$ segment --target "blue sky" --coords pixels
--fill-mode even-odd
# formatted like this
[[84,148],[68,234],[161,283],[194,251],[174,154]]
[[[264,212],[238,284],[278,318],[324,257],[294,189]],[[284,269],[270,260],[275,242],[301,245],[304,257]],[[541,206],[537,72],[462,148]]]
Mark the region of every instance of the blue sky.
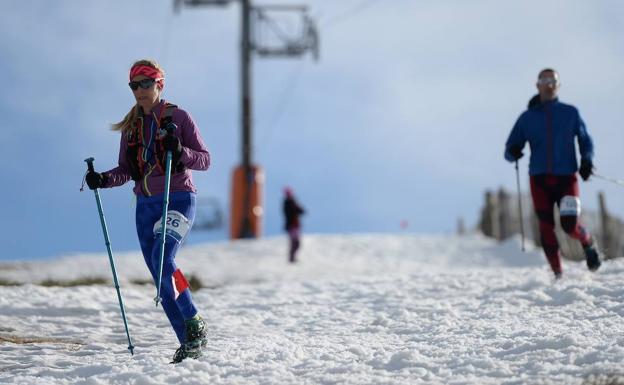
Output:
[[[514,167],[502,159],[503,142],[534,91],[536,73],[545,66],[559,69],[562,81],[561,99],[578,106],[596,143],[596,167],[605,175],[624,179],[623,161],[624,81],[624,3],[617,1],[407,1],[306,0],[313,16],[319,20],[322,58],[317,63],[309,56],[298,60],[254,59],[254,152],[256,162],[265,168],[265,234],[281,233],[281,190],[289,184],[308,211],[303,228],[309,232],[398,232],[401,220],[409,221],[409,231],[421,233],[452,233],[460,216],[471,226],[476,223],[484,189],[502,186],[515,190]],[[127,70],[134,60],[145,57],[159,59],[168,74],[164,97],[191,112],[213,157],[210,171],[194,174],[200,197],[217,197],[227,214],[231,171],[239,161],[239,7],[187,9],[173,16],[171,1],[58,1],[8,0],[0,17],[0,109],[3,138],[0,142],[2,186],[1,260],[41,258],[79,252],[102,252],[104,247],[92,191],[79,192],[86,157],[93,156],[98,170],[110,169],[116,163],[119,136],[107,129],[130,109],[133,99],[127,84]],[[114,250],[137,250],[131,184],[101,193]],[[584,208],[597,208],[596,192],[605,190],[610,210],[624,217],[624,198],[620,187],[596,180],[581,185]],[[194,231],[190,243],[226,238],[226,229],[210,233]],[[523,186],[527,186],[527,163],[522,159]]]

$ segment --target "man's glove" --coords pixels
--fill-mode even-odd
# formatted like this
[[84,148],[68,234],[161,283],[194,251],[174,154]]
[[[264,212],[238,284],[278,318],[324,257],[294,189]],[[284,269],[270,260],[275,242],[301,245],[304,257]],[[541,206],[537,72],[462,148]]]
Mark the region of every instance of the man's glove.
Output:
[[106,183],[108,178],[107,178],[105,174],[96,172],[94,171],[89,171],[86,175],[85,179],[88,186],[91,190],[94,190],[98,188],[102,188]]
[[591,160],[583,159],[582,159],[580,164],[579,173],[581,177],[584,181],[587,181],[592,174],[593,165]]
[[511,145],[509,148],[509,152],[514,159],[514,160],[518,160],[523,157],[522,147],[518,145]]

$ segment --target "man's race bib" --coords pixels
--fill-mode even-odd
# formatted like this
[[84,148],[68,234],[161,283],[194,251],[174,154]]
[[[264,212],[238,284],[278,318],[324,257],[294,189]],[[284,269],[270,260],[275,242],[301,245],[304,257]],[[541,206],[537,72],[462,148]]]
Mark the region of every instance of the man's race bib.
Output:
[[560,216],[580,216],[581,210],[581,205],[580,198],[575,196],[564,196],[560,203]]
[[[188,219],[181,213],[177,211],[171,210],[167,212],[166,227],[166,235],[173,237],[177,242],[181,242],[184,238],[190,229],[190,224]],[[158,235],[162,234],[161,219],[154,224],[154,234]]]

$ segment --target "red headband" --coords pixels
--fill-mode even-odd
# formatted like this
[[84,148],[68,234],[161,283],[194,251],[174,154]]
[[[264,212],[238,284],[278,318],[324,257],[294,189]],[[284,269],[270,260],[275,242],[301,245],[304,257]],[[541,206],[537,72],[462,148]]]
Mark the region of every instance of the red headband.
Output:
[[158,79],[157,82],[162,89],[164,86],[164,76],[162,72],[158,69],[145,65],[136,65],[131,68],[129,76],[131,82],[134,77],[139,75],[143,75],[149,78],[154,79]]

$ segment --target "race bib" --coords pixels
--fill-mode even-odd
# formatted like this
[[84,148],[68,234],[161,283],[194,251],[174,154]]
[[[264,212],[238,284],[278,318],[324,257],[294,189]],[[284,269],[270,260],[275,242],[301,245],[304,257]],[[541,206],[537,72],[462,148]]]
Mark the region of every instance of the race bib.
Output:
[[[167,212],[166,227],[166,235],[174,238],[177,242],[181,242],[184,238],[188,232],[190,228],[190,223],[188,219],[181,213],[175,210],[171,210]],[[153,229],[155,235],[162,235],[161,219],[154,224],[154,231]]]
[[564,196],[560,203],[560,216],[580,216],[581,210],[581,205],[580,198],[575,196]]

